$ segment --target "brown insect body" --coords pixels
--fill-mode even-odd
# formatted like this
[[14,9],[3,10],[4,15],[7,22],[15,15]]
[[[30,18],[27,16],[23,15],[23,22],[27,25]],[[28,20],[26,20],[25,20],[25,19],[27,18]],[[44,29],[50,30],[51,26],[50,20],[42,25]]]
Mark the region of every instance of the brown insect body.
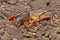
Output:
[[[25,12],[22,12],[22,13],[16,16],[16,18],[14,18],[15,16],[11,18],[16,20],[14,20],[14,23],[16,25],[16,27],[19,27],[21,24],[24,24],[27,30],[29,29],[29,24],[35,24],[35,26],[37,26],[37,29],[39,29],[40,28],[40,26],[38,22],[39,21],[50,18],[50,16],[41,16],[40,18],[38,15],[35,15],[35,13],[32,14],[31,13],[25,11]],[[30,14],[31,14],[31,15]]]

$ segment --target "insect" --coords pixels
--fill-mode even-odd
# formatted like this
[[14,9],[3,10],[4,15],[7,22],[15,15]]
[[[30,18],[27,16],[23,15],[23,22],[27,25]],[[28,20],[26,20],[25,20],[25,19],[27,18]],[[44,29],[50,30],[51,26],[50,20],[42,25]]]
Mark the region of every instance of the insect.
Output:
[[10,21],[14,21],[14,25],[16,25],[16,27],[21,27],[19,26],[23,24],[24,26],[25,24],[26,30],[29,30],[30,25],[28,24],[35,24],[36,28],[39,29],[40,28],[40,24],[37,22],[44,20],[45,19],[49,19],[51,17],[49,16],[41,16],[41,17],[37,15],[34,14],[36,13],[31,13],[24,11],[26,12],[23,12],[20,14],[16,16],[15,15],[10,17],[9,19]]

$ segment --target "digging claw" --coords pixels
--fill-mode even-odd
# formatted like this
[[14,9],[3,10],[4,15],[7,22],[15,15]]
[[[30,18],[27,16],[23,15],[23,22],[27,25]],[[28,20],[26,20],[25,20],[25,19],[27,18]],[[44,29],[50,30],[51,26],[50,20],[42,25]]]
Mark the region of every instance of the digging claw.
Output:
[[23,22],[25,26],[27,31],[29,30],[29,22],[27,18],[26,17],[23,21]]

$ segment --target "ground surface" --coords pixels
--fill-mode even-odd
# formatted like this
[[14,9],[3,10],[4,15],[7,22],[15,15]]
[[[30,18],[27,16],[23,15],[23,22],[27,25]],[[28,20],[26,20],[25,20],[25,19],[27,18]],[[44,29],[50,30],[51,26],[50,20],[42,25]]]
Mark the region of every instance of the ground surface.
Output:
[[[0,40],[60,40],[60,0],[0,0]],[[19,28],[17,28],[13,25],[11,21],[8,20],[8,19],[10,16],[19,14],[24,11],[32,12],[30,11],[32,11],[38,14],[41,14],[41,12],[46,11],[47,10],[49,10],[42,15],[45,16],[46,15],[51,17],[51,20],[44,20],[40,22],[41,27],[40,28],[39,30],[35,30],[33,25],[32,28],[28,29],[32,32],[28,32],[24,29],[24,25],[23,25]]]

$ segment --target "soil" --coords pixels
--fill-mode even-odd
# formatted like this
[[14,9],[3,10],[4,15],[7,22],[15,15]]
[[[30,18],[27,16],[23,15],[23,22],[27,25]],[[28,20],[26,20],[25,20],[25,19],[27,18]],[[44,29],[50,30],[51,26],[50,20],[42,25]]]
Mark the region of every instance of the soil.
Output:
[[[0,40],[60,40],[60,0],[0,0]],[[35,26],[33,25],[29,29],[30,31],[26,31],[25,26],[23,25],[18,28],[15,25],[14,26],[12,21],[9,21],[9,17],[13,15],[18,15],[18,14],[21,14],[21,12],[23,12],[23,11],[28,11],[30,13],[30,12],[35,12],[36,14],[42,14],[42,16],[50,16],[52,18],[48,20],[44,20],[39,22],[40,25],[41,25],[39,30],[38,30],[35,29]],[[45,13],[42,12],[47,11]],[[43,13],[43,14],[42,13]]]

